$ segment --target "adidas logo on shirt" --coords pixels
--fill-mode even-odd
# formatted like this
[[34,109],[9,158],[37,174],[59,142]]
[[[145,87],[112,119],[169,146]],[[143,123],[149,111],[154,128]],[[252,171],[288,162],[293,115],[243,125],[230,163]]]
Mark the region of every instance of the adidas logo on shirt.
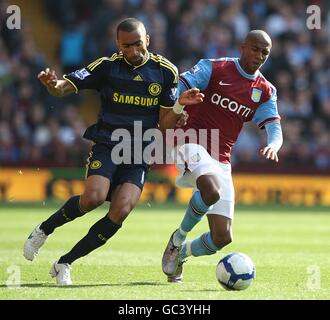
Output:
[[136,75],[133,79],[133,80],[138,81],[143,81],[142,77],[140,75]]

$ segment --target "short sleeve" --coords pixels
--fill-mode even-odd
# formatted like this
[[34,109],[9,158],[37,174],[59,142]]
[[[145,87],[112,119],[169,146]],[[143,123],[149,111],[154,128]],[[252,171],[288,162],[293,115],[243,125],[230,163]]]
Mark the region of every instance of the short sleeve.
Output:
[[[189,70],[185,72],[180,75],[180,82],[183,82],[186,88],[188,89],[196,87],[197,88],[201,90],[204,90],[208,85],[211,77],[212,71],[212,62],[208,59],[201,59],[198,63]],[[181,91],[180,94],[182,93]]]
[[270,123],[268,122],[280,121],[280,116],[278,112],[277,101],[277,96],[276,89],[274,88],[271,96],[269,100],[261,104],[257,109],[253,117],[253,121],[257,124],[259,128],[264,128],[265,124]]
[[174,105],[177,99],[178,78],[178,72],[177,68],[172,67],[173,65],[172,66],[171,64],[171,68],[167,70],[166,81],[165,86],[164,84],[163,92],[161,96],[160,103],[161,108],[173,108]]
[[104,84],[105,79],[106,79],[105,75],[109,72],[110,62],[109,58],[104,57],[96,60],[87,66],[81,69],[75,71],[71,73],[64,75],[63,78],[70,82],[73,85],[77,92],[84,89],[92,89],[99,90]]

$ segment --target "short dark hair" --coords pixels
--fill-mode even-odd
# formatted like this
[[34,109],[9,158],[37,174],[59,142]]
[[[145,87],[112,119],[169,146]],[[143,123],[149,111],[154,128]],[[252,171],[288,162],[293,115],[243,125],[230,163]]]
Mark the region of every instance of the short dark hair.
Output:
[[145,27],[144,26],[144,24],[139,20],[135,18],[126,18],[118,24],[116,32],[118,38],[118,32],[121,31],[128,32],[132,32],[136,30],[141,26]]

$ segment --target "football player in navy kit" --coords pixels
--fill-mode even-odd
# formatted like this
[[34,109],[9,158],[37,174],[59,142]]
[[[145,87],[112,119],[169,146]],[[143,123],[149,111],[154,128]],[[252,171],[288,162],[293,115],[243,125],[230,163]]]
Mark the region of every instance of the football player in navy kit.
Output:
[[[98,207],[106,200],[111,201],[108,213],[91,227],[86,235],[66,254],[53,264],[50,273],[52,277],[56,277],[57,283],[61,285],[72,285],[70,274],[71,264],[76,260],[103,245],[120,229],[124,220],[136,205],[140,197],[148,170],[148,163],[144,160],[140,163],[135,163],[133,157],[131,163],[116,164],[112,158],[112,150],[119,142],[112,136],[116,129],[124,129],[131,133],[134,140],[143,138],[134,136],[134,125],[138,122],[142,127],[142,135],[147,129],[155,128],[159,125],[162,130],[175,127],[178,121],[182,121],[183,114],[181,106],[201,102],[204,96],[196,89],[191,89],[184,92],[177,101],[176,92],[178,81],[178,72],[176,67],[164,57],[148,52],[149,37],[142,22],[134,18],[129,18],[122,21],[117,27],[117,44],[119,51],[111,56],[98,59],[86,67],[66,75],[60,81],[53,70],[47,69],[39,73],[38,78],[47,89],[50,94],[60,97],[68,95],[83,89],[94,89],[99,92],[101,100],[101,110],[99,114],[97,123],[87,128],[84,137],[94,142],[87,164],[86,180],[84,192],[80,195],[73,196],[56,212],[34,229],[24,245],[24,255],[26,259],[32,261],[47,238],[58,227],[77,218]],[[144,148],[149,142],[143,142]]]

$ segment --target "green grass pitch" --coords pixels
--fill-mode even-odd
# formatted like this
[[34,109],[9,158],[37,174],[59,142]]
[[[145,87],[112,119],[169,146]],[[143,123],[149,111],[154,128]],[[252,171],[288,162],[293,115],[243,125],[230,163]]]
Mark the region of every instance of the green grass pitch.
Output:
[[[48,273],[52,263],[71,248],[106,211],[104,207],[58,229],[49,239],[34,262],[26,261],[22,255],[23,243],[36,224],[45,219],[54,211],[53,207],[46,208],[0,207],[0,299],[69,299],[154,300],[182,300],[275,299],[330,299],[330,213],[310,209],[302,211],[287,209],[273,211],[269,209],[260,210],[237,210],[234,223],[234,242],[215,255],[202,257],[190,257],[184,268],[184,284],[168,284],[161,270],[161,259],[164,248],[171,233],[179,223],[184,211],[184,207],[157,207],[144,205],[134,210],[120,231],[105,245],[89,255],[78,260],[73,265],[72,276],[74,285],[70,287],[58,287]],[[217,283],[215,276],[215,268],[218,261],[223,255],[234,251],[238,251],[248,254],[256,264],[257,275],[256,280],[250,288],[242,292],[226,291]],[[193,239],[209,229],[205,218],[189,235]],[[20,287],[8,287],[15,274],[20,280]]]

